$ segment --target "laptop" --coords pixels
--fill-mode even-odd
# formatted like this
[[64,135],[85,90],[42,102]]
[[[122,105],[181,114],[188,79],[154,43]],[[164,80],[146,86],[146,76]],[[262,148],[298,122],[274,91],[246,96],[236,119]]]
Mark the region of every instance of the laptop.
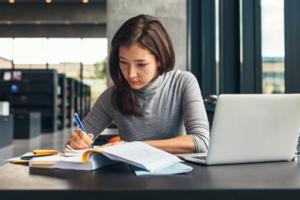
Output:
[[273,161],[291,161],[295,156],[300,126],[300,94],[273,94],[269,95],[263,94],[238,94],[236,95],[219,95],[215,111],[213,124],[211,129],[210,138],[210,143],[207,155],[201,153],[189,154],[179,154],[178,156],[184,160],[207,165],[229,164],[240,163],[264,162]]

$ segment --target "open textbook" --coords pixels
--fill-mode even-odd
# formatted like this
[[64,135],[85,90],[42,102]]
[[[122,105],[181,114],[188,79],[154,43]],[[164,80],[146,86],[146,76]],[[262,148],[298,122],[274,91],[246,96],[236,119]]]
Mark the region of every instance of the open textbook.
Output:
[[98,147],[87,150],[77,150],[73,152],[67,151],[66,154],[59,154],[51,156],[40,157],[32,158],[29,162],[29,167],[50,168],[72,169],[83,170],[92,170],[100,168],[119,162],[127,163],[135,167],[133,169],[137,175],[166,174],[186,173],[192,170],[192,167],[181,163],[181,160],[176,156],[151,146],[142,142],[129,142],[105,147]]

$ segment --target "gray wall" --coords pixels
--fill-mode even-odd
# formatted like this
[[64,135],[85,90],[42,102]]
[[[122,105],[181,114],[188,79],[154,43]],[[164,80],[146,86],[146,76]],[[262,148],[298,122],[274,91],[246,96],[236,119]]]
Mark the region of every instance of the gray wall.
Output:
[[107,0],[107,34],[109,45],[113,36],[120,26],[128,19],[134,16],[141,14],[147,14],[159,17],[161,21],[167,30],[170,35],[174,45],[175,50],[176,60],[175,68],[182,70],[187,70],[187,9],[186,0],[159,0],[161,1],[153,0]]

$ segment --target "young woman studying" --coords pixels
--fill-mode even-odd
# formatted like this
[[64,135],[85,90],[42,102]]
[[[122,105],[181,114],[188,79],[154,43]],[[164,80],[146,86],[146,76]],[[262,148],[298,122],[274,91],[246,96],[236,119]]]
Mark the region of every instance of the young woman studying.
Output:
[[205,109],[199,86],[195,77],[189,72],[185,72],[177,70],[173,70],[175,62],[175,56],[173,46],[170,38],[166,30],[157,18],[147,15],[140,15],[130,19],[123,24],[112,39],[109,57],[109,69],[114,85],[102,93],[89,113],[82,122],[89,134],[85,134],[78,129],[73,131],[68,142],[71,147],[75,149],[82,149],[90,147],[93,141],[94,136],[99,134],[113,121],[118,127],[121,140],[126,141],[142,141],[154,147],[173,153],[182,153],[203,152],[207,151],[209,142],[209,126]]

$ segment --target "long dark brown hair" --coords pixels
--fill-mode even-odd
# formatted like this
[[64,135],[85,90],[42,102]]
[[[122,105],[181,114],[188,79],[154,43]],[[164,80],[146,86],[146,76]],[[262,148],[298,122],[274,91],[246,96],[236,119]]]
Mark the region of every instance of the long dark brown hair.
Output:
[[112,102],[115,108],[125,115],[135,115],[139,116],[143,115],[134,92],[122,74],[119,64],[119,47],[127,47],[137,42],[152,53],[160,64],[159,75],[172,70],[174,68],[175,60],[174,48],[171,40],[166,30],[160,21],[155,17],[147,15],[139,15],[128,20],[121,26],[112,39],[109,60],[109,69],[111,77],[114,83],[114,89],[112,95]]

